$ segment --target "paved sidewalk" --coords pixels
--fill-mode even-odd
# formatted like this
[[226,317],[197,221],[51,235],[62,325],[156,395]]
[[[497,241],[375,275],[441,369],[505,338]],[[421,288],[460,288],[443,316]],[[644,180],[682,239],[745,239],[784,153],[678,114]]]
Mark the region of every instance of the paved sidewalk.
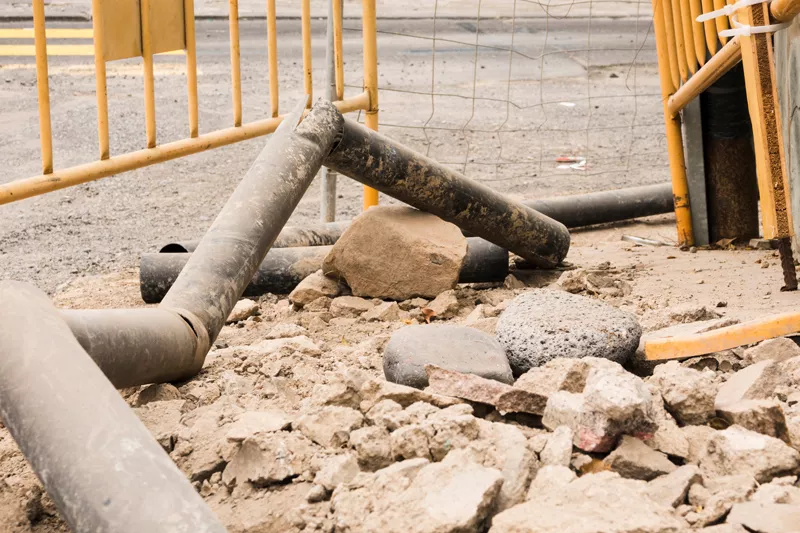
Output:
[[[526,17],[545,18],[549,15],[555,17],[629,18],[649,16],[651,8],[649,0],[544,0],[540,3],[517,0],[433,0],[419,1],[377,0],[378,17],[387,19],[432,18],[435,11],[436,17],[472,19],[477,17],[479,4],[481,18]],[[46,14],[50,20],[91,20],[91,0],[46,0]],[[0,21],[27,20],[31,19],[31,0],[0,0]],[[195,10],[197,18],[226,18],[228,14],[228,0],[195,0]],[[240,18],[265,18],[266,0],[239,0]],[[283,18],[300,17],[300,0],[277,0],[277,15]],[[344,17],[359,18],[361,11],[361,2],[357,0],[345,0]],[[313,17],[324,17],[327,13],[327,0],[311,0]]]

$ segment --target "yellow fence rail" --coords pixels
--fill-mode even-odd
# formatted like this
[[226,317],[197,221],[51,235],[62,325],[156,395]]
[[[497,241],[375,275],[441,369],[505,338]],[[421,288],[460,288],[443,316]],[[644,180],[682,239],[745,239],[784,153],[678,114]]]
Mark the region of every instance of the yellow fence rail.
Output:
[[[272,133],[280,123],[278,72],[278,42],[275,0],[267,0],[268,56],[271,118],[247,123],[242,123],[242,103],[238,0],[229,0],[233,122],[231,127],[201,134],[198,117],[197,58],[193,0],[93,0],[92,5],[99,160],[61,169],[55,169],[53,158],[46,24],[44,0],[32,0],[39,112],[42,174],[0,185],[0,205],[12,202]],[[137,57],[143,58],[146,146],[142,150],[112,155],[109,138],[106,62]],[[362,23],[364,76],[363,93],[346,98],[344,94],[344,64],[342,38],[342,8],[339,0],[332,0],[334,15],[334,41],[337,96],[336,106],[343,112],[364,111],[366,126],[378,130],[377,41],[375,0],[362,0]],[[156,120],[153,54],[185,51],[188,92],[188,138],[159,145],[156,136]],[[301,15],[304,89],[307,95],[312,96],[311,12],[309,0],[301,0]],[[364,208],[378,203],[378,192],[365,187]]]

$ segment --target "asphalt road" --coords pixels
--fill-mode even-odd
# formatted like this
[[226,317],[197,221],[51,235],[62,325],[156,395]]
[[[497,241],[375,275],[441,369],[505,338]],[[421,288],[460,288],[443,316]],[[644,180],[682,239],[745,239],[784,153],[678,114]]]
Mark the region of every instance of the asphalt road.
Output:
[[[492,20],[437,20],[435,50],[432,20],[383,20],[379,22],[381,131],[508,194],[530,198],[659,182],[668,178],[654,48],[646,12],[639,19],[542,19]],[[75,277],[134,268],[141,253],[153,251],[168,240],[200,237],[264,143],[264,139],[256,139],[0,207],[0,278],[29,281],[50,292]],[[51,56],[49,64],[56,169],[97,159],[93,56]],[[0,183],[40,173],[34,58],[0,54],[0,156],[6,168]],[[232,126],[228,26],[226,21],[197,21],[201,133]],[[143,80],[139,61],[127,60],[107,64],[112,155],[144,148]],[[241,21],[242,91],[245,123],[269,116],[265,21]],[[185,66],[182,56],[160,56],[156,64],[157,129],[159,143],[184,138],[187,133]],[[299,21],[281,20],[279,26],[281,108],[288,109],[302,93]],[[361,86],[361,45],[357,22],[348,21],[345,39],[347,95],[358,94]],[[337,214],[343,220],[359,212],[361,186],[341,178]],[[314,89],[321,92],[324,78],[324,21],[314,20]],[[317,220],[319,188],[315,182],[292,217],[291,224]],[[586,167],[560,169],[556,157],[585,158]],[[50,44],[91,46],[90,39],[57,39]],[[59,23],[48,27],[89,27],[80,23]],[[0,45],[23,44],[13,39],[0,39]],[[26,25],[0,24],[1,29]]]

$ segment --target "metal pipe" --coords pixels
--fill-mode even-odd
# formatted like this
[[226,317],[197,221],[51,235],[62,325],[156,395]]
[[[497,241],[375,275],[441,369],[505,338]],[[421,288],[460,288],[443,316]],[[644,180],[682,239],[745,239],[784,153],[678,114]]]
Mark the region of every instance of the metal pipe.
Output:
[[689,76],[687,61],[686,47],[684,41],[683,22],[681,0],[664,0],[671,1],[671,10],[673,21],[673,26],[675,37],[675,49],[677,56],[677,62],[681,80],[685,83]]
[[[659,66],[659,74],[662,93],[666,135],[672,185],[678,242],[682,246],[692,245],[694,241],[691,220],[691,213],[688,195],[688,182],[686,174],[680,121],[668,110],[668,99],[675,91],[669,70],[668,43],[669,36],[665,22],[666,17],[655,16],[653,20]],[[654,13],[658,13],[658,3],[662,1],[666,4],[669,0],[652,0]]]
[[[704,21],[703,26],[707,47],[710,55],[712,56],[716,54],[718,49],[718,42],[716,28],[716,24],[714,19]],[[713,0],[702,0],[702,10],[704,14],[714,11]]]
[[302,0],[301,5],[302,48],[304,79],[304,91],[308,98],[307,108],[308,106],[310,109],[313,96],[312,44],[311,25],[311,13],[310,0]]
[[[271,248],[311,247],[333,245],[350,225],[350,220],[330,223],[320,224],[313,224],[306,226],[284,226]],[[199,240],[179,241],[166,244],[160,249],[158,253],[182,253],[193,252],[197,247]]]
[[[343,0],[329,0],[328,5],[328,11],[326,35],[327,40],[325,62],[326,69],[325,82],[325,97],[330,101],[337,101],[336,78],[336,68],[334,48],[333,2],[339,2]],[[321,183],[320,206],[320,222],[332,222],[336,220],[337,174],[324,166],[320,174]]]
[[235,304],[256,272],[268,251],[310,184],[341,130],[343,117],[330,102],[320,102],[314,106],[304,121],[297,125],[306,103],[305,97],[278,129],[235,190],[162,302],[161,307],[186,310],[198,317],[205,327],[211,342],[216,338]]
[[770,10],[773,17],[780,22],[787,22],[793,19],[800,11],[800,0],[773,0],[770,4]]
[[49,174],[53,172],[53,160],[51,116],[48,70],[47,47],[44,0],[33,0],[33,6],[36,64],[36,71],[39,111],[40,138],[42,165],[42,174]]
[[333,22],[334,46],[335,78],[336,100],[340,100],[344,99],[344,82],[343,59],[343,0],[330,0],[332,4]]
[[234,127],[240,127],[242,124],[242,98],[241,83],[240,50],[239,15],[238,0],[229,0],[229,21],[231,72]]
[[[109,159],[110,155],[109,141],[107,84],[104,46],[105,36],[102,0],[92,0],[92,19],[94,54],[96,90],[98,135],[99,147],[99,157],[101,161]],[[4,203],[0,197],[0,204]]]
[[687,65],[691,76],[697,71],[697,59],[695,50],[693,30],[693,19],[691,13],[691,6],[688,0],[681,0],[681,11],[683,38],[687,61]]
[[523,202],[524,204],[570,228],[574,228],[620,221],[672,212],[674,208],[671,183],[660,184],[597,192],[578,195],[563,196]]
[[[365,124],[367,128],[377,132],[379,126],[378,87],[378,80],[377,65],[378,61],[377,48],[377,31],[376,4],[375,0],[362,0],[362,23],[363,45],[364,88],[369,96],[369,106],[365,114]],[[379,203],[379,192],[373,188],[366,186],[363,192],[363,206],[364,210]]]
[[203,326],[197,319],[183,312],[166,309],[104,309],[100,310],[62,310],[60,314],[80,344],[115,387],[122,388],[152,383],[176,382],[188,379],[199,372],[210,345]]
[[[244,292],[243,296],[259,296],[267,293],[284,294],[291,292],[305,277],[321,269],[325,258],[333,246],[309,246],[311,247],[271,248]],[[140,292],[145,303],[157,303],[161,301],[191,256],[190,253],[157,253],[142,255],[140,263]],[[491,282],[504,280],[508,273],[508,252],[500,247],[479,238],[467,238],[468,249],[459,276],[459,283]]]
[[147,147],[152,148],[156,146],[156,116],[154,86],[153,54],[151,43],[150,17],[151,15],[150,0],[140,0],[141,35],[143,64],[144,91],[145,113]]
[[737,36],[732,39],[716,54],[694,75],[672,95],[668,99],[667,106],[670,113],[674,116],[693,100],[712,85],[728,71],[741,61],[742,55],[739,37]]
[[194,138],[199,135],[198,102],[197,79],[196,44],[195,20],[194,15],[194,0],[184,0],[184,16],[186,59],[188,94],[188,103],[189,131],[190,137]]
[[691,22],[692,32],[694,40],[694,48],[697,62],[701,68],[705,64],[707,51],[706,47],[703,23],[697,22],[696,20],[702,13],[701,0],[689,0]]
[[267,0],[267,17],[268,39],[268,59],[269,87],[271,116],[276,118],[279,114],[279,81],[278,77],[277,36],[276,5],[275,0]]
[[[561,196],[521,202],[570,228],[574,228],[615,222],[673,212],[674,208],[671,183],[659,184],[575,195]],[[349,226],[352,221],[341,221],[332,223],[316,224],[305,226],[285,226],[271,248],[311,247],[331,245],[335,243]],[[172,242],[162,246],[158,253],[191,253],[197,248],[198,240]]]
[[225,533],[224,528],[181,472],[82,348],[65,322],[44,293],[26,283],[0,281],[0,322],[4,331],[0,341],[0,417],[69,526],[74,532],[157,533]]
[[344,120],[341,139],[325,160],[325,165],[353,179],[387,194],[401,201],[453,223],[474,235],[479,236],[519,255],[537,266],[551,267],[563,261],[569,248],[569,232],[565,226],[534,210],[454,171],[394,141],[349,120]]

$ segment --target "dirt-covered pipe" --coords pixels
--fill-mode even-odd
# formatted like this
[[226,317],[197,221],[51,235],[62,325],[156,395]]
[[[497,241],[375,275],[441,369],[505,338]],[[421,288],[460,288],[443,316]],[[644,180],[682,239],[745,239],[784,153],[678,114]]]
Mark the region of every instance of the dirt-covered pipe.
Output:
[[637,218],[674,212],[674,204],[671,183],[659,184],[565,196],[548,198],[522,202],[525,204],[570,228],[574,228],[621,221]]
[[342,128],[343,117],[331,103],[318,102],[298,126],[302,105],[283,121],[233,193],[162,301],[162,307],[189,311],[204,324],[211,342],[215,339],[236,302],[240,298],[270,248],[312,181]]
[[434,214],[445,220],[453,223],[473,235],[481,237],[526,259],[536,266],[551,267],[561,262],[568,252],[570,241],[569,231],[564,225],[519,202],[505,196],[448,168],[443,165],[353,121],[345,119],[341,138],[324,163],[327,167],[424,211]]
[[173,382],[188,379],[200,371],[210,345],[203,325],[199,320],[185,312],[181,315],[171,309],[141,309],[61,310],[62,316],[80,344],[110,381],[118,388],[130,387],[151,383]]
[[73,532],[104,533],[225,533],[224,529],[199,495],[78,342],[61,314],[41,291],[23,282],[0,281],[0,385],[0,417]]
[[[254,277],[245,289],[243,296],[259,296],[267,293],[284,294],[291,292],[303,278],[322,268],[323,261],[332,246],[313,246],[311,247],[271,248]],[[189,259],[190,253],[154,253],[142,255],[140,263],[140,290],[144,303],[157,303],[161,301]],[[467,238],[468,248],[460,273],[459,282],[464,283],[503,281],[508,273],[508,252],[484,239],[476,238]]]

